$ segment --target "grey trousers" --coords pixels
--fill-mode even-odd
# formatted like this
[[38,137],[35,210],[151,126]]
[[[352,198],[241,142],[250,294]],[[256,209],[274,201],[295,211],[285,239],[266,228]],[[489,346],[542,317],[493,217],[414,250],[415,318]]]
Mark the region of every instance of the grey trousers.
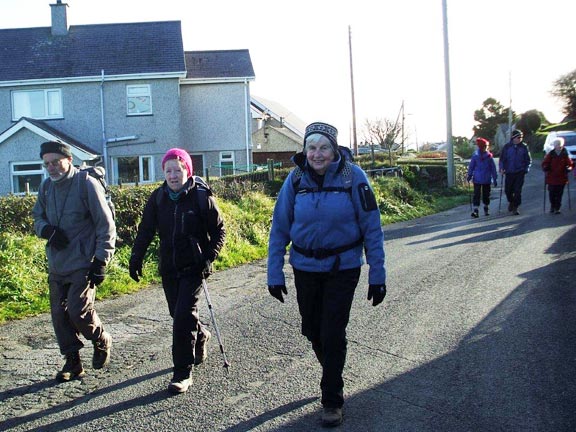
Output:
[[84,345],[79,335],[88,340],[95,341],[99,339],[103,331],[103,325],[94,308],[96,287],[90,287],[87,278],[88,269],[82,269],[65,276],[50,274],[48,278],[50,295],[51,317],[60,352],[64,355],[79,351]]

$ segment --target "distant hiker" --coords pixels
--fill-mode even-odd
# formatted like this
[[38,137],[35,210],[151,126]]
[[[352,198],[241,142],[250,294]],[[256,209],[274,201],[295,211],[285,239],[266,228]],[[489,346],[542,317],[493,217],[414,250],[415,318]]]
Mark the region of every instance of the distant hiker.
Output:
[[73,159],[70,147],[62,142],[52,141],[41,144],[40,156],[49,175],[41,184],[33,211],[35,234],[47,240],[46,251],[48,262],[48,276],[51,316],[59,348],[66,360],[62,370],[57,373],[56,379],[62,383],[85,375],[79,352],[84,345],[79,335],[93,342],[94,350],[92,364],[94,369],[100,369],[109,363],[112,340],[111,335],[106,331],[95,309],[96,287],[104,281],[106,266],[115,252],[116,229],[112,213],[106,201],[105,191],[96,179],[89,175],[81,176],[78,169],[73,166]]
[[172,338],[173,376],[167,389],[172,393],[182,393],[187,391],[192,382],[191,375],[192,367],[203,362],[207,356],[207,343],[212,335],[200,321],[197,304],[202,290],[202,280],[210,275],[212,262],[216,259],[225,242],[225,232],[224,223],[214,197],[202,179],[193,175],[192,161],[186,150],[174,148],[168,151],[163,158],[162,165],[165,181],[161,186],[153,191],[147,202],[132,250],[129,266],[130,275],[137,283],[142,275],[143,261],[147,250],[157,232],[160,240],[159,253],[160,273],[170,315],[173,319]]
[[546,154],[542,162],[542,168],[545,174],[545,184],[548,185],[549,199],[551,206],[550,213],[560,214],[560,210],[561,206],[564,188],[568,181],[568,173],[574,166],[573,162],[569,156],[567,151],[564,147],[564,138],[559,137],[552,140],[553,149]]
[[368,300],[373,300],[373,307],[382,302],[386,294],[386,281],[384,239],[377,202],[365,172],[361,168],[347,160],[337,147],[337,129],[328,124],[317,122],[307,126],[304,139],[304,150],[292,157],[297,166],[288,176],[281,189],[274,210],[269,242],[267,280],[270,294],[282,302],[287,291],[283,268],[287,245],[291,243],[290,263],[293,268],[297,302],[301,318],[301,332],[310,342],[322,369],[321,389],[323,410],[322,423],[326,426],[336,426],[342,422],[342,409],[344,402],[342,373],[345,364],[347,348],[346,331],[355,290],[358,284],[365,253],[369,266]]
[[504,188],[507,199],[509,203],[508,210],[515,215],[519,215],[518,209],[522,202],[522,190],[525,176],[529,171],[532,162],[530,153],[527,145],[522,141],[523,135],[521,130],[516,129],[512,132],[511,141],[504,146],[501,152],[499,162],[500,173],[505,177]]
[[493,156],[489,149],[490,144],[488,140],[480,137],[475,140],[478,148],[473,154],[468,169],[467,178],[468,182],[472,181],[474,186],[473,201],[473,211],[471,215],[474,219],[479,217],[479,207],[481,198],[484,205],[484,214],[488,216],[489,212],[491,185],[491,181],[496,188],[497,186],[497,171]]

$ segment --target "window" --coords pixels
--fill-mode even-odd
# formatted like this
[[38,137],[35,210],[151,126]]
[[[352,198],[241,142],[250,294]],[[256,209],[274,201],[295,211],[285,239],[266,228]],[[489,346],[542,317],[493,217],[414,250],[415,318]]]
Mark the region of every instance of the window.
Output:
[[41,90],[15,91],[12,92],[12,118],[15,122],[22,117],[30,117],[36,119],[51,119],[63,117],[62,104],[62,97],[60,89],[39,89]]
[[134,156],[132,157],[118,157],[114,159],[114,172],[117,184],[136,183],[149,183],[154,181],[153,162],[153,156]]
[[234,154],[231,152],[221,152],[220,155],[219,165],[220,167],[220,176],[230,175],[234,174],[235,167],[234,160]]
[[148,115],[152,114],[151,90],[149,85],[130,85],[126,87],[127,89],[127,115]]
[[204,176],[204,160],[203,155],[190,155],[193,164],[193,168],[194,174],[200,176]]
[[46,175],[41,162],[16,162],[11,164],[11,190],[13,194],[37,193],[39,189],[40,184]]

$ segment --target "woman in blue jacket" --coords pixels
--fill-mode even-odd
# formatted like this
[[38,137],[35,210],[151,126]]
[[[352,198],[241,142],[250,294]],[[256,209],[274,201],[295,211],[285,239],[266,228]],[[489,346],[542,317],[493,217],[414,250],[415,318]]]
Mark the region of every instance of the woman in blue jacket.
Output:
[[474,219],[479,217],[480,197],[484,205],[484,215],[489,216],[489,210],[491,186],[491,181],[497,188],[497,174],[496,165],[492,154],[489,150],[489,141],[480,137],[475,140],[478,148],[473,154],[469,165],[467,178],[468,182],[472,181],[474,186],[473,203],[474,209],[471,215]]
[[289,174],[282,187],[275,206],[269,242],[268,269],[268,288],[271,295],[284,303],[283,293],[287,294],[283,265],[287,246],[291,243],[289,262],[293,269],[297,300],[301,317],[301,332],[310,342],[323,371],[321,382],[323,412],[322,423],[326,426],[336,426],[342,422],[343,386],[342,374],[346,357],[346,331],[355,290],[358,283],[365,254],[369,267],[369,279],[368,300],[373,300],[374,306],[382,302],[386,294],[386,282],[384,242],[378,206],[367,177],[362,169],[348,161],[337,145],[337,129],[328,124],[317,122],[306,127],[303,151],[292,158],[297,167]]

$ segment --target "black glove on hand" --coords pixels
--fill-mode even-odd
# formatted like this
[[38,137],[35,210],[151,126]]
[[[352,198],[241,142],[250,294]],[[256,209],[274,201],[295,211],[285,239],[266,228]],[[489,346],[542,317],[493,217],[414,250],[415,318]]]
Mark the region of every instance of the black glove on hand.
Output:
[[88,275],[88,279],[93,285],[98,286],[104,281],[105,277],[105,268],[106,264],[102,261],[96,258],[94,258],[90,269]]
[[212,264],[210,260],[206,259],[204,262],[204,266],[202,270],[202,276],[205,280],[206,279],[212,274]]
[[41,232],[41,237],[48,240],[48,245],[52,246],[59,251],[64,249],[69,245],[69,240],[61,229],[57,227],[50,225],[46,225]]
[[369,286],[367,299],[369,300],[373,299],[373,306],[376,306],[381,303],[384,299],[386,295],[386,286],[385,284],[379,285],[374,285],[370,284]]
[[269,285],[268,288],[270,294],[281,302],[284,303],[283,293],[287,295],[287,289],[285,285]]
[[142,261],[134,257],[131,257],[129,263],[129,272],[130,276],[134,281],[139,282],[140,278],[143,274],[142,270],[143,266],[143,265]]

